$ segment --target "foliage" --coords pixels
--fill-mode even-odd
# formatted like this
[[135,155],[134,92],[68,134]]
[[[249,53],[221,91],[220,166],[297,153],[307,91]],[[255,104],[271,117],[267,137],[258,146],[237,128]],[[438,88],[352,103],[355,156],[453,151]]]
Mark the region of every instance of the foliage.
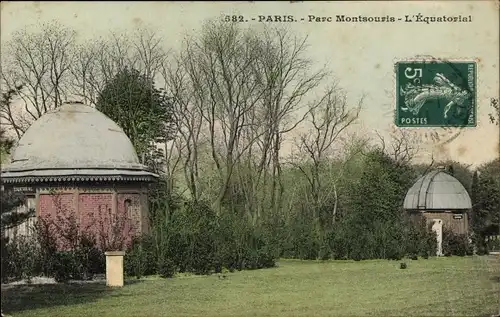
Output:
[[407,222],[406,225],[407,230],[406,233],[407,238],[406,241],[406,250],[408,255],[413,256],[421,256],[425,258],[436,255],[437,249],[436,238],[436,233],[430,229],[426,222],[427,221],[423,218],[419,221]]
[[474,236],[474,241],[477,249],[486,249],[486,242],[485,240],[487,236],[495,236],[500,234],[500,160],[496,159],[479,167],[474,174],[472,188],[471,197],[473,202],[473,206],[471,216],[471,226]]
[[155,142],[165,142],[171,138],[171,129],[172,115],[171,102],[164,92],[154,87],[153,80],[140,73],[138,70],[125,67],[116,74],[106,85],[99,96],[97,100],[96,108],[116,122],[130,139],[142,161],[152,163],[155,161],[157,152]]
[[[10,213],[14,208],[23,204],[24,198],[21,193],[16,193],[11,190],[2,188],[0,191],[0,201],[1,223],[2,233],[5,228],[14,226],[25,220],[28,215],[24,214]],[[15,144],[15,140],[8,135],[5,125],[0,125],[0,163],[4,163],[5,159],[11,152]],[[3,93],[0,102],[0,107],[4,108],[9,106],[17,95],[16,89],[11,89],[4,93]],[[20,85],[19,89],[22,89]]]
[[489,236],[486,242],[487,250],[492,251],[500,251],[500,236]]
[[140,278],[143,276],[152,275],[156,273],[158,259],[156,253],[155,253],[153,237],[148,235],[144,235],[143,237],[136,238],[127,252],[126,251],[124,262],[124,270],[126,275],[130,276],[134,276]]
[[176,272],[176,267],[174,261],[170,258],[165,256],[161,258],[160,259],[158,263],[158,275],[163,278],[173,278]]
[[[401,206],[404,196],[417,177],[433,165],[411,166],[410,162],[418,150],[411,134],[398,129],[391,144],[385,142],[379,147],[370,147],[372,139],[347,133],[360,113],[361,102],[352,105],[352,100],[330,77],[327,69],[307,58],[307,40],[279,28],[247,29],[234,24],[211,21],[195,36],[187,38],[171,64],[166,64],[166,51],[160,49],[162,42],[154,33],[141,33],[135,38],[116,35],[75,48],[71,29],[47,28],[36,34],[24,33],[16,38],[38,59],[47,40],[57,38],[59,45],[40,64],[28,69],[28,75],[43,67],[41,89],[50,93],[46,100],[38,100],[41,107],[29,121],[60,104],[62,95],[70,91],[115,120],[131,140],[142,162],[154,168],[162,177],[150,191],[150,210],[151,230],[131,245],[125,258],[126,275],[140,277],[152,274],[168,277],[177,272],[188,272],[196,274],[273,267],[277,257],[304,259],[398,259],[408,256],[434,256],[437,239],[425,224],[410,222]],[[120,226],[111,228],[95,240],[81,234],[75,222],[69,221],[65,229],[52,225],[37,235],[39,249],[29,251],[26,244],[12,244],[8,258],[21,257],[19,248],[35,254],[32,258],[43,264],[33,270],[58,275],[58,279],[77,278],[102,270],[103,256],[96,245],[103,249],[124,247]],[[498,231],[500,196],[498,161],[486,164],[473,176],[469,167],[457,162],[448,161],[437,163],[448,166],[474,198],[471,219],[475,245],[485,245],[485,237]],[[30,95],[37,86],[36,76],[28,76],[18,71],[28,56],[12,56],[8,71],[10,100],[17,94]],[[452,253],[468,253],[463,237],[449,236],[446,248]],[[283,143],[297,134],[299,154],[283,157]],[[55,234],[65,237],[70,253],[56,253]],[[8,122],[21,136],[26,122],[12,119]],[[54,72],[60,72],[62,82],[52,84],[46,79]],[[48,62],[64,60],[64,70],[52,69]],[[2,206],[16,206],[19,201],[2,198]],[[11,270],[33,274],[28,260],[25,268]],[[171,141],[160,152],[155,142]],[[11,107],[2,107],[2,115],[7,116]],[[157,82],[164,82],[165,90],[156,87]],[[11,141],[2,141],[6,148],[13,146]],[[318,95],[317,99],[305,100],[308,95]],[[27,89],[17,85],[26,81]],[[19,43],[10,43],[12,49]]]
[[136,241],[132,247],[127,251],[125,266],[127,274],[138,278],[144,275],[157,274],[164,277],[171,277],[177,272],[187,272],[197,274],[209,274],[227,269],[231,271],[246,269],[258,269],[275,266],[275,252],[265,233],[249,225],[247,220],[242,220],[228,212],[223,215],[219,216],[204,202],[185,201],[180,208],[174,210],[168,221],[156,221],[151,235],[146,235]]
[[362,176],[353,191],[352,200],[352,208],[345,218],[340,221],[341,231],[346,234],[345,238],[335,238],[339,241],[347,242],[346,257],[356,259],[364,259],[381,258],[400,259],[405,255],[404,240],[406,239],[404,229],[403,212],[401,208],[401,199],[411,185],[414,175],[412,169],[406,164],[396,162],[377,148],[367,153]]
[[66,282],[73,278],[76,279],[77,272],[76,268],[78,264],[76,258],[72,252],[58,252],[54,254],[54,262],[52,268],[54,277],[57,282]]
[[449,228],[443,227],[443,238],[442,243],[443,253],[445,256],[449,256],[453,255],[460,256],[473,255],[473,248],[469,240],[469,236],[466,234],[459,234],[452,232]]
[[[105,259],[104,254],[97,246],[95,239],[88,234],[81,233],[78,227],[68,227],[61,233],[60,228],[43,219],[39,219],[31,234],[27,236],[19,236],[7,243],[2,251],[2,270],[2,280],[30,279],[31,277],[43,275],[43,276],[54,277],[57,281],[64,282],[70,279],[78,280],[91,278],[96,274],[104,273],[105,267]],[[72,238],[68,245],[72,246],[66,251],[58,251],[62,247],[56,242],[60,239],[61,235]]]
[[38,256],[40,251],[36,243],[36,240],[32,238],[22,236],[15,240],[10,242],[5,246],[5,250],[2,256],[3,265],[2,266],[2,279],[5,281],[12,279],[16,280],[19,279],[25,279],[29,280],[33,277],[37,275],[37,269],[41,263],[38,261],[39,257]]

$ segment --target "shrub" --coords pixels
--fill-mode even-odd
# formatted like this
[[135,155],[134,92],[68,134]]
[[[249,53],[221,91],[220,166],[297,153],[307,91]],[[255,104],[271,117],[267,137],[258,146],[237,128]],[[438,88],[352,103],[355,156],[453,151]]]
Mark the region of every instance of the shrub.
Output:
[[155,274],[157,270],[157,259],[156,255],[154,251],[154,242],[152,237],[148,235],[135,239],[129,249],[126,253],[124,261],[124,266],[125,274],[139,278],[150,275]]
[[405,240],[406,255],[411,256],[409,257],[421,256],[426,259],[430,256],[436,255],[437,247],[437,241],[435,232],[431,230],[431,227],[427,225],[425,219],[421,219],[421,221],[417,222],[412,222],[410,221],[406,222],[406,242]]
[[[174,273],[167,272],[188,272],[200,275],[210,274],[214,272],[222,272],[224,268],[230,271],[248,269],[257,269],[275,266],[275,255],[277,251],[270,241],[272,236],[264,224],[256,226],[251,225],[245,217],[241,217],[237,214],[226,210],[218,215],[203,201],[187,202],[183,207],[172,212],[168,220],[154,221],[154,243],[146,247],[143,242],[141,250],[136,242],[126,258],[126,274],[137,276],[143,274],[147,275],[142,266],[148,263],[158,264],[154,271],[161,275],[169,276]],[[163,214],[156,210],[155,214]]]
[[349,245],[346,238],[347,238],[343,231],[343,227],[338,224],[327,236],[328,244],[331,251],[331,255],[333,259],[339,260],[343,260],[349,258]]
[[41,273],[50,277],[54,259],[54,255],[57,251],[57,247],[56,240],[54,234],[52,234],[50,225],[42,219],[38,219],[36,226],[34,231],[36,239],[40,247],[40,251]]
[[19,236],[8,243],[5,239],[3,240],[2,251],[2,279],[5,281],[9,279],[20,279],[24,278],[29,280],[34,276],[42,275],[54,277],[58,281],[64,282],[70,279],[90,279],[94,274],[103,273],[105,270],[105,258],[103,252],[96,247],[95,241],[91,236],[78,232],[72,235],[73,238],[71,251],[63,252],[57,252],[56,235],[60,233],[56,227],[50,225],[42,219],[39,219],[35,228],[30,236]]
[[174,262],[170,257],[166,256],[162,256],[158,262],[157,274],[161,277],[164,278],[171,278],[175,275],[176,271],[176,267]]
[[79,237],[79,239],[73,250],[71,251],[75,259],[74,263],[76,266],[73,271],[75,272],[74,279],[91,279],[94,274],[105,273],[105,256],[103,251],[97,248],[95,239],[89,235],[84,234]]
[[268,246],[261,248],[258,252],[258,267],[259,269],[264,268],[268,268],[275,267],[276,265],[276,260],[272,251]]
[[13,280],[25,279],[29,280],[33,277],[39,274],[39,269],[41,265],[40,256],[40,249],[37,244],[35,239],[33,237],[25,236],[19,236],[5,244],[4,252],[7,260],[3,260],[6,265],[3,269],[5,275],[4,279],[15,279]]
[[2,236],[0,237],[1,249],[1,282],[4,283],[7,281],[11,273],[10,272],[10,268],[8,258],[9,258],[8,251],[8,238],[4,237],[2,231]]
[[76,257],[73,252],[57,252],[54,254],[52,272],[53,276],[57,282],[66,282],[71,279],[75,279],[79,274]]
[[467,234],[457,234],[446,228],[443,228],[443,239],[442,246],[444,255],[447,256],[455,255],[460,256],[473,255],[473,248],[470,242],[469,243],[469,238]]
[[498,236],[493,236],[495,237],[490,237],[486,242],[487,250],[492,251],[500,251],[500,237]]

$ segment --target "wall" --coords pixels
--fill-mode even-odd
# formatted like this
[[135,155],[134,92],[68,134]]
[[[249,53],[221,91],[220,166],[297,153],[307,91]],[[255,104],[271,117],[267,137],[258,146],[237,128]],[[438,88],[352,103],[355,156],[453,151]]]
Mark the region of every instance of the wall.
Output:
[[[468,233],[469,228],[467,214],[465,213],[440,212],[439,212],[427,212],[423,213],[418,213],[411,216],[415,218],[425,217],[427,221],[427,224],[431,223],[433,219],[439,219],[443,220],[443,227],[450,229],[455,233],[459,234],[463,234]],[[454,216],[462,215],[462,219],[454,219]]]
[[62,235],[67,232],[69,227],[75,224],[74,219],[76,208],[74,192],[70,191],[64,191],[64,192],[57,194],[46,192],[39,193],[38,198],[38,204],[36,212],[37,216],[46,224],[50,226],[50,231],[57,234],[57,239],[56,241],[59,249],[66,250],[71,248],[71,245],[67,239],[62,238]]
[[[46,188],[39,191],[37,209],[37,216],[49,220],[57,220],[59,226],[69,225],[71,218],[75,220],[79,228],[93,235],[101,246],[108,249],[119,248],[124,248],[126,244],[130,243],[133,237],[148,230],[147,218],[147,201],[144,205],[144,193],[141,189],[121,188],[117,189],[102,187],[81,186],[81,187],[57,189],[57,195]],[[60,237],[59,246],[64,249],[70,247]]]
[[77,192],[80,227],[81,229],[93,235],[97,239],[97,243],[101,244],[104,243],[108,243],[106,236],[110,235],[109,225],[111,216],[114,208],[113,203],[113,194],[110,192],[90,193],[86,192],[83,193]]

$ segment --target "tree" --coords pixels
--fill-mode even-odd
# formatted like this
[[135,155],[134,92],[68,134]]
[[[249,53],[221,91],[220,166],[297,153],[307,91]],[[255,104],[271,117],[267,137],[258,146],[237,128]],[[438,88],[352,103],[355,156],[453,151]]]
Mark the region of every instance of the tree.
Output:
[[[280,29],[243,29],[236,23],[223,23],[209,21],[199,36],[187,38],[173,68],[164,71],[165,81],[176,105],[180,137],[185,145],[183,158],[186,171],[185,177],[192,196],[197,197],[208,194],[218,213],[225,206],[233,210],[239,201],[248,215],[256,221],[264,211],[275,212],[281,209],[283,189],[280,152],[284,137],[306,118],[307,105],[303,97],[318,86],[327,73],[322,69],[313,71],[312,62],[305,57],[306,41]],[[201,177],[203,172],[212,173],[216,173],[209,186],[204,186]],[[296,116],[299,110],[304,110],[300,116]],[[210,157],[202,156],[206,152]]]
[[152,79],[141,74],[138,70],[125,68],[117,73],[115,77],[105,86],[97,100],[96,108],[116,122],[130,139],[140,158],[142,163],[151,164],[155,161],[156,145],[157,142],[166,142],[171,138],[172,114],[172,109],[171,102],[165,93],[154,87],[154,83]]
[[112,32],[99,38],[94,38],[75,47],[74,62],[70,70],[71,73],[69,85],[71,94],[81,99],[84,103],[92,106],[96,105],[98,99],[101,93],[108,83],[121,71],[125,68],[138,70],[143,75],[147,78],[154,79],[165,66],[166,59],[168,55],[162,44],[163,40],[157,33],[148,29],[140,28],[132,32],[126,34],[122,33]]
[[[3,163],[8,155],[9,155],[12,148],[14,147],[15,141],[11,138],[7,136],[7,131],[3,125],[0,128],[0,162]],[[10,106],[14,99],[17,95],[18,90],[22,89],[22,86],[18,86],[17,89],[11,89],[6,92],[2,94],[2,97],[0,101],[0,105],[1,109],[10,109]]]
[[[340,140],[346,129],[355,123],[361,110],[362,100],[354,107],[349,107],[345,92],[335,86],[328,88],[318,103],[311,104],[306,121],[312,126],[307,132],[301,134],[297,143],[298,152],[306,157],[299,164],[291,163],[301,171],[310,186],[307,191],[311,193],[311,201],[317,223],[323,227],[327,224],[333,224],[335,220],[338,202],[337,183],[343,174],[344,169],[342,165],[335,173],[325,173],[326,168],[332,161],[334,152],[340,150]],[[345,157],[336,157],[345,164],[357,152],[351,152]],[[320,215],[321,209],[329,209],[326,215]],[[333,206],[326,206],[333,196]]]
[[[24,198],[21,194],[13,192],[12,190],[7,190],[2,187],[0,191],[1,200],[0,205],[1,218],[1,222],[2,234],[4,229],[15,226],[26,219],[25,214],[19,215],[11,212],[17,207],[24,203]],[[0,127],[0,147],[3,153],[10,154],[10,150],[13,148],[14,141],[6,136],[3,127]]]
[[[2,231],[2,238],[3,236],[3,230],[16,225],[25,219],[25,214],[19,215],[10,212],[14,209],[24,203],[24,198],[20,193],[15,193],[11,190],[5,190],[2,185],[0,192],[1,199],[0,204],[1,225]],[[7,135],[7,131],[3,125],[0,125],[0,154],[1,162],[4,163],[5,159],[11,152],[15,144],[15,141]],[[12,89],[3,94],[0,103],[1,107],[9,107],[17,95],[17,90]]]
[[360,180],[352,191],[352,205],[349,213],[340,225],[347,229],[348,236],[351,246],[352,257],[360,259],[375,258],[385,258],[402,257],[404,250],[404,241],[402,200],[410,186],[412,185],[415,175],[411,167],[406,163],[396,162],[378,147],[366,153],[365,166]]
[[473,206],[471,218],[472,226],[473,231],[477,237],[479,243],[484,242],[484,238],[489,235],[500,235],[500,160],[496,159],[479,167],[474,174],[472,186],[472,194]]
[[2,92],[13,91],[20,97],[18,102],[4,105],[0,108],[0,117],[5,125],[13,130],[19,139],[31,124],[46,112],[58,107],[67,100],[79,100],[90,106],[95,106],[97,99],[107,83],[126,67],[137,69],[148,78],[154,78],[164,64],[167,54],[161,44],[162,40],[154,31],[140,28],[131,34],[122,34],[112,33],[101,38],[94,38],[88,42],[78,43],[76,31],[55,21],[39,25],[31,25],[14,33],[12,39],[2,46],[2,67],[1,72]]
[[381,150],[385,153],[395,161],[405,164],[409,163],[415,158],[418,153],[420,149],[420,141],[417,133],[413,132],[409,130],[400,128],[396,128],[390,132],[390,138],[389,142],[386,142],[385,138],[377,132],[377,135],[380,141]]
[[61,105],[68,93],[68,77],[70,73],[69,69],[73,62],[73,52],[76,36],[75,31],[54,22],[37,26],[33,26],[33,30],[28,27],[13,34],[13,38],[3,47],[1,79],[3,88],[14,92],[20,97],[20,101],[3,105],[0,111],[0,115],[6,126],[12,128],[18,138],[27,130],[31,123],[48,111]]

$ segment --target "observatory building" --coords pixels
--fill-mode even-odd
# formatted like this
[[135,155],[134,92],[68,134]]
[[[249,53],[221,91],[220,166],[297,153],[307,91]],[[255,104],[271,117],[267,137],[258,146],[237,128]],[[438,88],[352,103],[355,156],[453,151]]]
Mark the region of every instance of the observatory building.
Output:
[[472,207],[471,200],[467,191],[461,183],[454,177],[442,169],[438,169],[430,172],[419,178],[409,190],[406,195],[404,202],[404,208],[414,220],[426,219],[427,224],[432,225],[432,229],[437,233],[438,247],[438,255],[441,255],[442,233],[443,227],[447,228],[457,234],[466,234],[469,230],[468,213]]
[[54,110],[45,114],[35,121],[21,138],[12,153],[10,164],[2,167],[1,180],[4,188],[24,193],[26,200],[25,209],[35,210],[34,216],[29,223],[36,219],[44,218],[56,222],[72,218],[78,223],[80,229],[101,237],[108,237],[115,233],[119,224],[123,241],[148,230],[148,203],[147,198],[148,184],[158,177],[139,162],[138,157],[130,140],[118,125],[98,110],[80,103],[67,103]]
[[408,211],[413,217],[426,217],[428,224],[434,219],[442,219],[443,225],[458,234],[463,234],[469,231],[468,212],[472,207],[471,200],[467,191],[461,183],[454,177],[446,172],[442,168],[428,173],[417,180],[407,193],[404,202],[404,209]]

